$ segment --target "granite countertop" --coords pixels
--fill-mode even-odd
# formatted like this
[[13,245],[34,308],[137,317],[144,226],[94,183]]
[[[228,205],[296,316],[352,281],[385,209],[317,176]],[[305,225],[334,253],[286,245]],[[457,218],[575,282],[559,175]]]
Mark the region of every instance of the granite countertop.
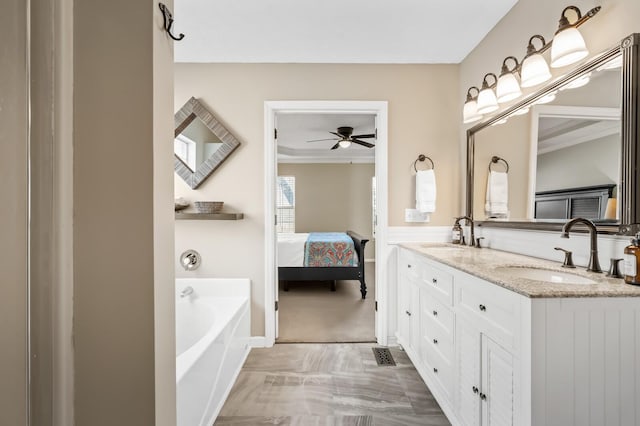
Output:
[[[442,243],[405,243],[400,246],[431,259],[531,298],[586,297],[640,297],[640,286],[626,284],[623,279],[606,277],[606,273],[597,273],[587,272],[585,267],[578,267],[574,269],[560,267],[562,263],[492,249],[486,248],[479,249],[472,247]],[[545,282],[514,276],[514,268],[526,267],[572,274],[595,281],[595,284],[578,284]]]

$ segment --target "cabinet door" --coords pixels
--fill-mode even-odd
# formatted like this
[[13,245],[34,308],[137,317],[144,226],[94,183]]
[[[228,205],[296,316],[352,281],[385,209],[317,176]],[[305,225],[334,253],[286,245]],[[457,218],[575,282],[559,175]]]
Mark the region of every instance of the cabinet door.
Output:
[[456,320],[456,357],[457,361],[456,370],[456,401],[460,420],[464,426],[475,426],[480,424],[480,390],[481,386],[480,367],[481,357],[480,339],[481,333],[463,320]]
[[506,350],[486,336],[482,334],[482,382],[481,393],[483,425],[488,426],[509,426],[513,425],[513,409],[514,389],[513,378],[514,374],[513,367],[513,356]]
[[415,282],[409,281],[409,292],[410,298],[409,302],[410,310],[410,345],[418,354],[420,342],[420,304],[419,287]]
[[398,292],[398,334],[404,345],[409,344],[410,338],[410,308],[411,310],[410,301],[409,281],[406,276],[400,272],[399,276],[397,292]]

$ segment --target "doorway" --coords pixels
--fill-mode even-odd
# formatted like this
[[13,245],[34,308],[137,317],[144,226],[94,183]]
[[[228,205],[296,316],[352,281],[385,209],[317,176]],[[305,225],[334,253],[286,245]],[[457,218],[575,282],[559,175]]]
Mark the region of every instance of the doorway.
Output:
[[[376,200],[375,208],[369,209],[372,233],[365,238],[372,240],[373,257],[368,259],[364,252],[361,259],[366,270],[367,300],[357,298],[352,307],[361,309],[366,315],[368,302],[374,321],[373,337],[380,344],[386,344],[387,326],[387,294],[385,261],[381,255],[385,247],[387,207],[387,104],[383,101],[273,101],[265,103],[265,222],[274,224],[265,228],[265,266],[266,270],[265,305],[266,345],[271,346],[275,343],[279,328],[279,319],[296,320],[295,296],[291,293],[284,305],[279,301],[278,270],[277,263],[278,251],[276,234],[277,222],[276,200],[278,193],[278,139],[279,117],[308,117],[312,115],[333,116],[343,115],[345,119],[368,116],[373,123],[375,147],[375,157],[373,164],[374,177],[370,178],[370,189],[375,188]],[[338,299],[329,299],[332,280],[301,283],[293,281],[288,285],[296,285],[296,296],[314,299],[314,295],[321,295],[325,302],[325,316],[333,316],[334,324],[328,323],[338,334],[316,335],[317,341],[347,341],[350,335],[339,335],[340,327],[334,322],[339,320],[337,313],[351,308],[335,306]],[[335,280],[336,290],[333,296],[338,297],[341,291],[345,298],[338,301],[354,300],[350,294],[354,289],[353,282]],[[356,167],[365,163],[350,157],[343,160],[343,169],[350,164]],[[328,130],[327,139],[342,135],[339,129]],[[358,150],[344,151],[345,155],[357,156]],[[286,316],[279,316],[285,306],[290,306]],[[325,164],[315,164],[316,169],[327,168]],[[315,329],[322,328],[322,324],[310,325]],[[335,142],[327,141],[331,146],[323,147],[330,150]],[[281,169],[295,170],[295,166],[288,166]],[[324,311],[320,306],[317,311],[321,316]],[[304,327],[297,331],[305,334]],[[319,297],[316,302],[323,304]],[[308,158],[299,161],[309,162]],[[368,151],[360,149],[360,153]]]

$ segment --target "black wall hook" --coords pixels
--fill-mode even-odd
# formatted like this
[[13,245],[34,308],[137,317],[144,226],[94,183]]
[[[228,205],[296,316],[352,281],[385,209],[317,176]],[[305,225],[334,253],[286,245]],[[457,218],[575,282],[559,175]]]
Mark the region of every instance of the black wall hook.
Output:
[[174,20],[171,12],[165,4],[159,2],[159,8],[163,14],[164,22],[164,28],[167,33],[173,40],[179,41],[186,37],[181,32],[178,37],[174,36],[171,31]]

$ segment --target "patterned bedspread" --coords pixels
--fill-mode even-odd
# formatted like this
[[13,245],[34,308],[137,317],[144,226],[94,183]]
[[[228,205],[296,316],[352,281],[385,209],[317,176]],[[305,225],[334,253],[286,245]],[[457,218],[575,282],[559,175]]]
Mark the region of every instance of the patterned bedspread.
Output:
[[310,233],[305,245],[304,266],[319,267],[334,267],[357,266],[357,257],[353,241],[346,233],[322,233]]

